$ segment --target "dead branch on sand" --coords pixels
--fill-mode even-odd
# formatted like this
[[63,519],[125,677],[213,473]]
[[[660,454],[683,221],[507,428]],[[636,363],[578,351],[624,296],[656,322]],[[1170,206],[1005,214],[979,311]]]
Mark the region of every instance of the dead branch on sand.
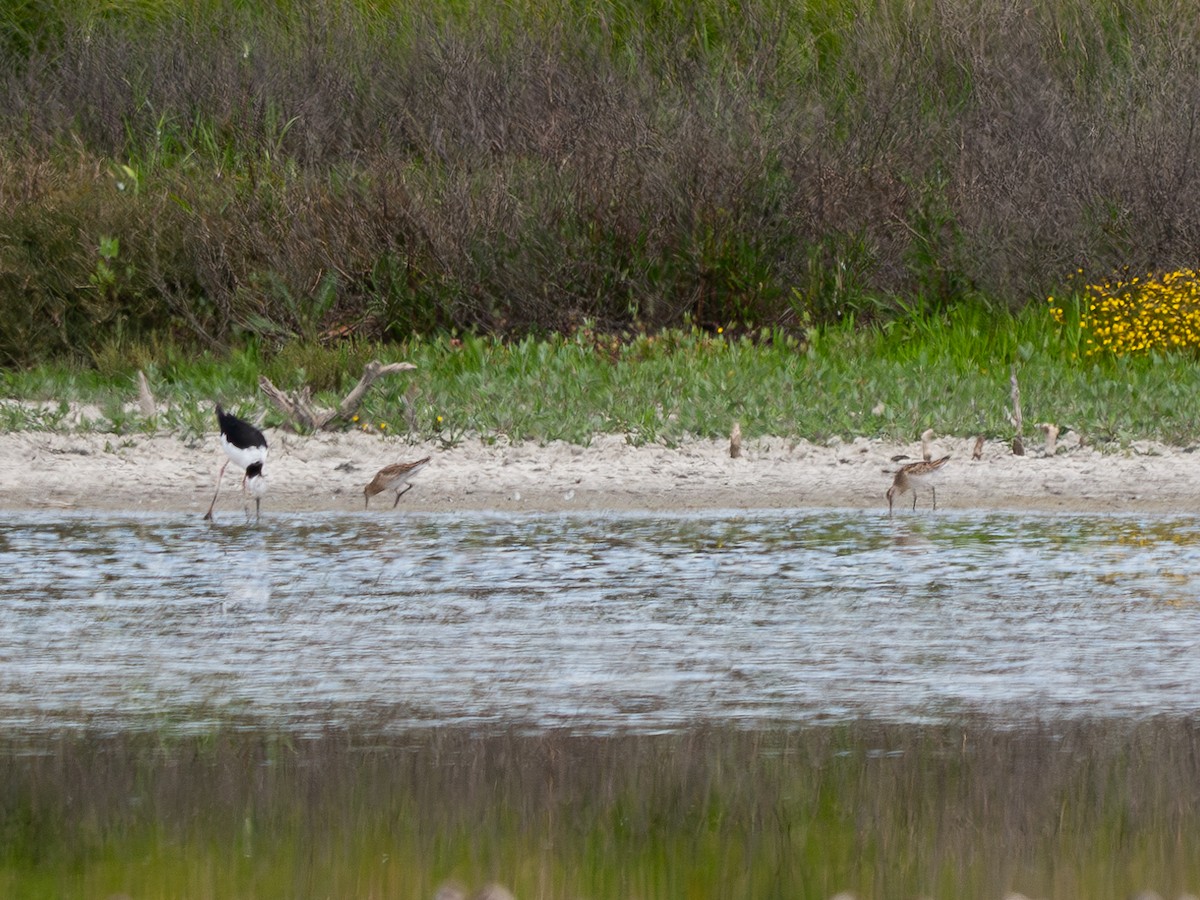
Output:
[[278,388],[265,376],[260,376],[259,386],[275,406],[290,420],[297,431],[333,430],[350,421],[360,405],[367,391],[378,377],[416,369],[415,365],[407,362],[384,364],[374,360],[366,365],[359,381],[335,409],[315,408],[312,403],[311,391],[308,386],[301,387],[298,391],[289,393]]
[[143,370],[139,370],[137,378],[138,382],[139,402],[139,409],[142,416],[148,419],[153,417],[157,411],[157,405],[149,386],[147,378]]

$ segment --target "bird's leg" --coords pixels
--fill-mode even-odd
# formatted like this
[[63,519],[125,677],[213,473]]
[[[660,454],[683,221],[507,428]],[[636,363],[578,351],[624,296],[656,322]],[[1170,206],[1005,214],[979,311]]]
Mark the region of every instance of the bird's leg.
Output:
[[936,487],[931,485],[931,489],[933,498],[933,510],[937,510],[936,497]]
[[403,494],[408,492],[413,486],[411,483],[406,483],[405,488],[402,490],[397,491],[396,498],[393,505],[394,510],[398,504],[400,499]]
[[213,499],[208,510],[202,519],[207,520],[212,520],[212,515],[216,500],[218,496],[221,480],[226,467],[227,467],[229,460],[226,460],[219,471],[216,488]]
[[256,507],[255,522],[258,523],[260,516],[260,506],[261,498],[257,497],[255,499]]
[[913,494],[913,503],[912,508],[914,512],[916,507],[917,501],[917,491],[915,487],[912,492]]

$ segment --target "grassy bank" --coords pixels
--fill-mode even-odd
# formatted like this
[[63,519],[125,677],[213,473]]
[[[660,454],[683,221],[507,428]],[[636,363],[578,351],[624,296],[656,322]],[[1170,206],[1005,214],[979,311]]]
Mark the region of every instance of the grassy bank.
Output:
[[[912,438],[923,430],[1010,438],[1009,377],[1016,366],[1026,423],[1051,421],[1102,444],[1150,437],[1189,446],[1200,424],[1200,289],[1175,279],[1200,242],[1200,183],[1191,175],[1200,41],[1189,5],[1165,0],[1115,6],[1090,0],[1056,0],[1015,13],[1007,1],[784,3],[666,5],[625,0],[425,6],[328,0],[310,4],[161,0],[103,4],[58,0],[0,9],[0,397],[0,429],[66,428],[77,402],[93,404],[82,426],[118,433],[165,428],[193,436],[209,429],[214,398],[254,413],[257,376],[335,396],[356,378],[366,358],[410,359],[421,369],[372,393],[359,426],[452,444],[466,437],[585,441],[599,430],[665,443],[726,434],[735,419],[749,436]],[[1090,314],[1077,271],[1099,278],[1123,268],[1161,274],[1155,315],[1124,300],[1147,280],[1096,292],[1109,306]],[[144,369],[165,409],[150,421],[129,410],[135,371]]]
[[867,898],[927,896],[997,898],[1014,889],[1031,896],[1116,900],[1151,888],[1171,897],[1200,885],[1195,728],[1179,721],[996,729],[980,723],[951,727],[861,725],[752,733],[704,730],[658,737],[484,736],[454,730],[412,734],[330,733],[304,737],[253,730],[227,730],[201,736],[141,735],[6,739],[0,744],[0,887],[8,897],[62,896],[207,897],[383,896],[429,900],[439,885],[502,882],[520,898],[828,898],[845,889]]
[[[350,341],[328,348],[297,342],[270,354],[252,347],[230,354],[192,354],[169,346],[129,343],[86,366],[53,365],[0,375],[0,428],[10,430],[81,428],[121,434],[164,431],[195,438],[213,429],[212,404],[217,399],[271,425],[282,421],[257,390],[260,373],[287,389],[310,385],[323,405],[335,406],[371,358],[412,361],[418,370],[380,382],[370,392],[355,427],[412,440],[558,440],[586,444],[594,433],[624,433],[631,442],[680,442],[692,437],[723,437],[738,420],[746,437],[779,436],[819,441],[860,435],[912,441],[928,426],[943,434],[1010,439],[1011,373],[1017,372],[1027,440],[1040,440],[1033,423],[1052,421],[1098,445],[1123,446],[1134,439],[1154,439],[1189,447],[1200,432],[1200,366],[1190,354],[1168,353],[1083,357],[1077,317],[1059,324],[1045,308],[1013,315],[960,308],[944,316],[915,316],[883,326],[859,327],[850,323],[815,329],[802,339],[781,331],[730,332],[679,330],[625,337],[580,329],[571,335],[509,341],[483,337],[421,339],[386,345]],[[161,411],[149,419],[137,412],[136,371],[144,369]],[[73,415],[80,403],[92,407],[81,426]]]
[[1189,266],[1200,234],[1200,183],[1194,174],[1199,39],[1190,5],[1169,0],[1114,5],[1093,0],[1056,0],[1017,10],[1006,0],[777,2],[666,4],[628,0],[557,0],[551,3],[358,3],[347,0],[259,5],[213,0],[136,0],[102,4],[52,0],[9,4],[0,16],[0,364],[24,366],[66,356],[83,359],[126,338],[163,340],[214,353],[345,336],[394,342],[453,328],[507,336],[574,330],[587,319],[607,330],[749,323],[802,333],[811,323],[893,319],[908,306],[934,311],[982,303],[1013,309],[1056,292],[1066,272]]

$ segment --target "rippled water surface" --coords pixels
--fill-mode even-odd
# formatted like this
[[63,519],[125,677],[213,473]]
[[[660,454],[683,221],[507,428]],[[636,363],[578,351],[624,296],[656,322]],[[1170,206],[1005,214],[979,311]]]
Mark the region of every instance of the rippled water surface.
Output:
[[258,526],[210,525],[184,517],[5,513],[0,519],[0,724],[34,730],[82,723],[133,727],[206,722],[231,716],[300,727],[368,718],[384,724],[455,723],[658,730],[703,720],[755,724],[871,717],[919,722],[979,712],[1002,717],[1132,715],[1200,710],[1200,520],[945,514],[887,517],[858,512],[772,513],[676,515],[271,516]]

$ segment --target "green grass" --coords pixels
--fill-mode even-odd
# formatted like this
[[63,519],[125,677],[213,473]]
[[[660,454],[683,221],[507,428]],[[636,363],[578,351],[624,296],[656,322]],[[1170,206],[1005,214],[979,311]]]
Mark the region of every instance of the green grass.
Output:
[[[1015,365],[1028,437],[1038,422],[1053,422],[1099,445],[1151,438],[1178,445],[1194,443],[1200,418],[1200,365],[1191,353],[1080,359],[1076,323],[1056,324],[1044,308],[1013,314],[962,306],[943,314],[917,314],[880,325],[858,326],[850,321],[813,330],[803,339],[774,329],[736,334],[674,329],[652,335],[606,335],[583,328],[572,335],[504,341],[489,337],[437,337],[388,346],[351,341],[328,348],[296,342],[269,356],[253,346],[228,355],[190,355],[167,346],[131,348],[128,358],[143,366],[157,399],[168,407],[150,423],[125,406],[136,400],[136,367],[111,355],[102,369],[50,365],[0,374],[0,428],[61,430],[70,426],[63,400],[99,408],[86,428],[117,433],[160,430],[194,436],[204,433],[215,399],[248,412],[266,403],[256,390],[260,373],[288,390],[309,384],[322,402],[332,406],[354,384],[369,358],[412,361],[418,370],[377,383],[362,410],[360,427],[417,441],[439,439],[449,445],[467,439],[586,443],[597,433],[624,434],[630,442],[676,444],[692,437],[724,437],[736,419],[748,438],[771,436],[817,441],[864,436],[911,440],[929,426],[941,434],[1009,438],[1010,377]],[[266,422],[280,422],[272,410]]]
[[389,897],[428,900],[440,884],[455,882],[472,889],[497,880],[522,898],[808,898],[824,900],[845,889],[864,897],[1000,897],[1013,890],[1033,896],[1110,900],[1151,888],[1171,897],[1200,885],[1195,728],[1175,720],[1136,723],[1068,723],[1018,728],[971,722],[953,726],[853,725],[745,732],[702,728],[659,737],[489,734],[450,729],[388,735],[367,729],[303,736],[243,727],[184,737],[168,733],[9,738],[0,743],[0,889],[6,897],[78,896],[189,897]]

